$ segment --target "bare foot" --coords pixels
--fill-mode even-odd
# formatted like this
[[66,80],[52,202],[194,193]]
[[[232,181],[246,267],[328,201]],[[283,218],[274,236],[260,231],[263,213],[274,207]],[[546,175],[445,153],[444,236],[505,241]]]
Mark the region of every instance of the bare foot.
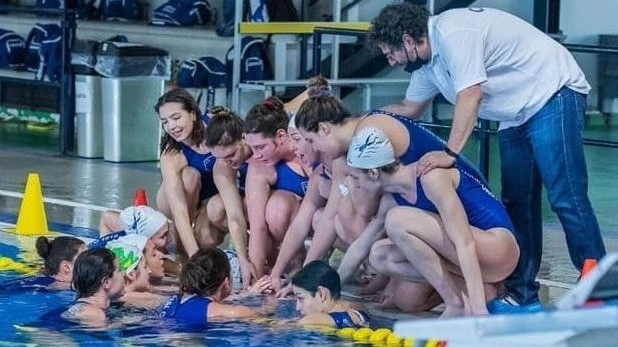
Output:
[[465,310],[463,306],[450,306],[446,305],[444,310],[440,316],[440,318],[457,317],[462,316],[465,314]]

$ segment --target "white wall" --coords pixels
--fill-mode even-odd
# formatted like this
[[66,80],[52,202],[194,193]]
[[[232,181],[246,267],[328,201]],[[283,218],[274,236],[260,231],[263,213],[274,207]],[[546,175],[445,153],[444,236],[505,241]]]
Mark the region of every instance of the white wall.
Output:
[[[618,34],[618,1],[612,0],[561,0],[560,23],[560,27],[566,36],[566,42],[570,43],[587,44],[598,44],[598,34]],[[598,82],[598,55],[587,53],[575,53],[573,54],[585,73],[588,80],[592,87],[592,90],[588,98],[589,109],[597,109],[598,92],[597,88]]]

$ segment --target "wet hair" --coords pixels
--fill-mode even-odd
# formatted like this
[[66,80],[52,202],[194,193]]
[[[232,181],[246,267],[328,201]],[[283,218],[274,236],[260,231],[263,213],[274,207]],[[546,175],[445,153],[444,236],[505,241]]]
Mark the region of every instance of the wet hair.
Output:
[[257,133],[261,134],[265,137],[274,138],[278,130],[282,129],[287,131],[289,120],[289,118],[282,101],[274,96],[268,98],[262,103],[254,105],[248,112],[245,120],[243,129],[245,133]]
[[[201,112],[195,99],[187,90],[180,88],[170,90],[161,96],[160,96],[154,108],[157,114],[159,114],[160,108],[167,103],[178,103],[182,105],[182,109],[189,113],[194,113],[196,117],[193,123],[192,131],[190,136],[193,143],[198,144],[204,141],[204,134],[205,126],[201,119]],[[180,151],[180,144],[168,134],[164,132],[160,147],[161,154],[173,151]]]
[[59,271],[61,262],[64,261],[73,262],[81,246],[85,245],[84,241],[74,237],[68,236],[60,236],[51,240],[44,236],[39,236],[36,241],[36,249],[39,256],[44,259],[44,273],[49,276],[55,276]]
[[225,279],[230,277],[230,264],[227,256],[223,251],[215,247],[211,247],[202,249],[195,253],[183,267],[180,276],[180,288],[182,293],[187,294],[195,294],[201,296],[209,296],[215,294],[218,289]]
[[311,79],[307,85],[308,99],[302,103],[297,112],[295,122],[296,126],[310,132],[318,132],[319,122],[326,122],[338,125],[343,123],[353,115],[345,108],[343,104],[332,92],[327,80],[319,75]]
[[242,139],[244,121],[235,113],[230,110],[226,107],[220,106],[216,106],[211,111],[211,117],[207,127],[206,128],[206,144],[208,147],[221,146],[228,146],[234,144]]
[[82,252],[76,259],[73,271],[73,279],[72,283],[77,293],[77,298],[86,298],[95,294],[99,289],[105,279],[113,277],[115,269],[115,255],[111,250],[104,248],[98,248]]
[[341,295],[341,284],[340,277],[336,270],[322,260],[314,260],[303,267],[292,279],[292,284],[309,292],[314,296],[319,286],[326,288],[330,291],[331,296],[334,300],[338,300]]
[[410,35],[416,42],[422,38],[427,37],[429,12],[424,6],[419,5],[404,1],[403,3],[398,3],[389,5],[383,8],[377,17],[372,21],[371,26],[367,40],[368,47],[376,53],[380,53],[378,45],[385,45],[393,49],[398,49],[403,46],[403,42],[402,38],[404,34]]

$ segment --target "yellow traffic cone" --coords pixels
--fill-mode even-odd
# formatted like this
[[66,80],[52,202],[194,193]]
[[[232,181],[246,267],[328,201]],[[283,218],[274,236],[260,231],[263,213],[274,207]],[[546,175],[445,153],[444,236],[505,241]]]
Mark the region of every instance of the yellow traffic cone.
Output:
[[48,228],[42,192],[38,174],[30,173],[28,177],[24,194],[16,226],[16,233],[19,235],[40,235],[48,233]]

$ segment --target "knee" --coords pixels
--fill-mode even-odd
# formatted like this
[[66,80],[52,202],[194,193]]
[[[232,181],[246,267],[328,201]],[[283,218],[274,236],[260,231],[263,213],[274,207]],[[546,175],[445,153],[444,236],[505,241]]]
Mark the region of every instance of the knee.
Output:
[[295,213],[294,201],[291,199],[279,194],[273,194],[267,203],[265,217],[269,230],[273,233],[283,235],[287,229],[294,213]]
[[406,231],[410,226],[403,222],[404,220],[403,216],[404,210],[398,207],[396,207],[388,211],[386,216],[384,225],[386,233],[389,238],[397,238],[401,233]]
[[207,214],[208,220],[212,223],[216,225],[222,225],[226,217],[226,212],[222,200],[217,195],[208,201],[207,210]]
[[184,187],[187,192],[195,191],[198,192],[201,188],[201,174],[194,168],[189,166],[185,166],[181,172],[181,178]]
[[313,230],[315,230],[319,224],[323,215],[323,208],[321,208],[316,211],[315,212],[312,218],[312,226]]
[[384,267],[388,259],[388,255],[386,251],[386,247],[382,246],[376,243],[371,249],[369,256],[369,262],[371,266],[377,269],[380,269]]

